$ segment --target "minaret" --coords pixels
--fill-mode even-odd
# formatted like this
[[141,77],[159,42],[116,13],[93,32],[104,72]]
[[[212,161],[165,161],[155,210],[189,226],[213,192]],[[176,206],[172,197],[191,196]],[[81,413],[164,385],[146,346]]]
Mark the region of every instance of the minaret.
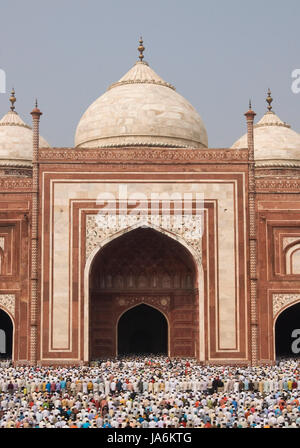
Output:
[[248,179],[248,195],[249,217],[249,267],[250,289],[250,327],[251,335],[250,333],[251,341],[251,365],[257,365],[258,357],[258,323],[257,300],[257,247],[256,224],[256,198],[255,175],[254,139],[254,119],[256,115],[252,108],[250,100],[249,105],[249,109],[246,113],[248,141],[248,160],[249,164]]
[[30,362],[35,365],[38,357],[37,351],[38,335],[38,291],[39,284],[38,277],[39,255],[38,229],[39,211],[39,169],[38,164],[39,154],[38,156],[39,148],[39,123],[42,112],[38,109],[37,100],[35,106],[31,113],[33,121],[33,147],[32,166],[33,164],[32,173],[32,209],[31,232],[31,289],[30,312]]
[[256,113],[252,110],[251,99],[249,102],[249,109],[245,114],[247,122],[247,130],[248,140],[249,158],[250,162],[254,164],[254,119],[256,115]]

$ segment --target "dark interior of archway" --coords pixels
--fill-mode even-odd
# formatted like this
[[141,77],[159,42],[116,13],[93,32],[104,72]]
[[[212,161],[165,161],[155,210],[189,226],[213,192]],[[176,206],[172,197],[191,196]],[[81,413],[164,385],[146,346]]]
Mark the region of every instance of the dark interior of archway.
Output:
[[12,356],[12,343],[13,331],[13,327],[11,319],[7,313],[2,310],[0,310],[0,330],[4,330],[6,338],[5,350],[6,348],[5,353],[0,353],[0,357],[6,359],[10,359]]
[[139,305],[123,314],[119,320],[118,329],[118,356],[136,354],[167,354],[168,348],[168,327],[166,319],[160,311],[146,305]]
[[[297,329],[300,329],[300,302],[282,312],[279,316],[276,322],[275,331],[276,355],[277,359],[282,358],[287,358],[300,357],[300,353],[294,353],[292,349],[293,343],[297,339],[292,337],[292,332]],[[300,348],[300,343],[298,345]]]

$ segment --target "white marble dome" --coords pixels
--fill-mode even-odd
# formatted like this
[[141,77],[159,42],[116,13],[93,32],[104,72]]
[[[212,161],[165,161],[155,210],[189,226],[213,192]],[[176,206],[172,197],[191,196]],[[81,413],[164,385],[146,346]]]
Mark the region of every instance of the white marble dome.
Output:
[[[32,162],[33,131],[30,126],[26,125],[24,121],[20,117],[17,112],[10,110],[0,121],[0,165],[11,166],[30,166]],[[40,147],[51,147],[44,138],[40,136]]]
[[[254,127],[254,149],[256,164],[258,166],[285,166],[300,165],[300,135],[296,132],[287,124],[280,119],[271,109],[262,118]],[[247,134],[246,134],[235,142],[231,149],[238,149],[247,148]]]
[[167,83],[154,72],[146,62],[138,61],[129,72],[113,85],[89,107],[83,115],[76,129],[75,142],[75,147],[83,148],[104,147],[141,146],[150,146],[199,148],[207,147],[208,143],[206,130],[202,120],[195,109],[188,101],[175,91],[174,87]]

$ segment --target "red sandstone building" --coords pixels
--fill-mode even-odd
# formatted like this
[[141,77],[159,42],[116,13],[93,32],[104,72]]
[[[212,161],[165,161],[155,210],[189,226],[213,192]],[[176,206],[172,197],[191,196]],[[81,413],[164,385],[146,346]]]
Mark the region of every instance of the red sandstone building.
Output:
[[143,46],[141,41],[140,59],[119,82],[115,83],[87,109],[77,126],[74,148],[52,148],[39,134],[40,111],[36,106],[32,112],[33,128],[27,126],[14,109],[14,91],[11,97],[11,109],[0,121],[0,349],[4,357],[10,355],[15,363],[77,364],[128,353],[161,352],[173,357],[194,357],[204,363],[260,364],[272,362],[287,350],[293,328],[292,317],[300,315],[300,135],[279,119],[272,109],[270,92],[268,98],[268,110],[257,124],[251,107],[237,126],[246,127],[247,133],[230,148],[217,149],[209,148],[205,126],[194,108],[143,61]]

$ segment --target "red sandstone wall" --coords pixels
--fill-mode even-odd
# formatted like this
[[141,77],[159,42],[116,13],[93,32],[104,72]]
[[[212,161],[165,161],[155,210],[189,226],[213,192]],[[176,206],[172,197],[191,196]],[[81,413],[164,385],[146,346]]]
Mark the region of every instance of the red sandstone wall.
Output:
[[[239,321],[236,345],[240,349],[234,352],[218,350],[218,344],[215,317],[217,313],[214,297],[216,292],[218,273],[215,268],[215,242],[213,226],[216,205],[212,201],[206,204],[209,226],[203,239],[203,260],[205,301],[204,305],[205,315],[205,356],[208,361],[214,358],[214,362],[236,360],[242,363],[249,363],[250,355],[249,320],[245,320],[246,310],[249,317],[249,291],[245,295],[247,266],[244,261],[248,259],[248,249],[244,241],[247,225],[243,218],[247,213],[247,176],[248,168],[246,151],[210,150],[205,151],[155,150],[146,148],[142,150],[114,150],[110,151],[59,149],[42,151],[40,169],[40,187],[43,193],[45,235],[40,234],[40,242],[43,236],[44,277],[43,288],[43,318],[44,324],[42,354],[43,359],[50,357],[65,361],[83,358],[83,345],[84,341],[83,320],[78,321],[78,313],[83,316],[83,300],[80,301],[84,294],[83,272],[78,272],[78,257],[84,257],[84,240],[79,241],[79,219],[88,207],[95,207],[95,204],[76,203],[73,208],[72,229],[73,241],[71,241],[74,259],[72,275],[73,294],[72,298],[72,312],[70,319],[72,330],[70,345],[72,349],[68,354],[57,351],[47,351],[51,343],[49,339],[49,315],[52,311],[49,307],[49,264],[51,259],[49,234],[50,184],[52,180],[61,178],[78,179],[84,171],[84,176],[96,179],[104,176],[108,182],[123,172],[125,181],[128,172],[136,171],[136,178],[145,178],[147,171],[158,173],[167,171],[171,174],[158,176],[176,181],[182,178],[205,179],[234,179],[237,183],[236,201],[240,239],[236,248],[238,256],[240,294],[239,297],[237,323]],[[178,340],[177,344],[180,345],[180,329],[178,311],[173,311],[174,331],[173,337]],[[190,323],[190,331],[195,333],[198,325],[198,312],[196,307]],[[149,181],[155,179],[156,175],[148,174]],[[42,206],[42,195],[40,195],[40,206]],[[79,332],[82,336],[79,346]],[[192,312],[188,306],[185,311]],[[79,281],[81,289],[78,294]],[[43,172],[50,173],[43,176]]]
[[273,294],[300,294],[300,275],[287,275],[285,269],[285,258],[283,242],[284,238],[300,236],[300,196],[299,192],[300,188],[296,182],[288,182],[279,178],[273,180],[269,178],[270,179],[258,181],[257,188],[259,192],[257,195],[257,221],[258,253],[258,298],[259,320],[259,336],[260,358],[261,362],[270,360],[274,360],[275,349],[274,330],[275,320],[273,314]]
[[[0,295],[12,294],[15,295],[15,310],[14,315],[9,314],[12,319],[14,327],[13,352],[13,359],[17,362],[27,362],[29,355],[29,299],[30,277],[30,253],[29,249],[30,227],[29,223],[30,219],[30,214],[31,198],[29,193],[31,181],[30,179],[10,178],[2,179],[0,187],[0,236],[4,238],[4,259],[3,268],[0,277]],[[5,307],[2,308],[7,311]]]

